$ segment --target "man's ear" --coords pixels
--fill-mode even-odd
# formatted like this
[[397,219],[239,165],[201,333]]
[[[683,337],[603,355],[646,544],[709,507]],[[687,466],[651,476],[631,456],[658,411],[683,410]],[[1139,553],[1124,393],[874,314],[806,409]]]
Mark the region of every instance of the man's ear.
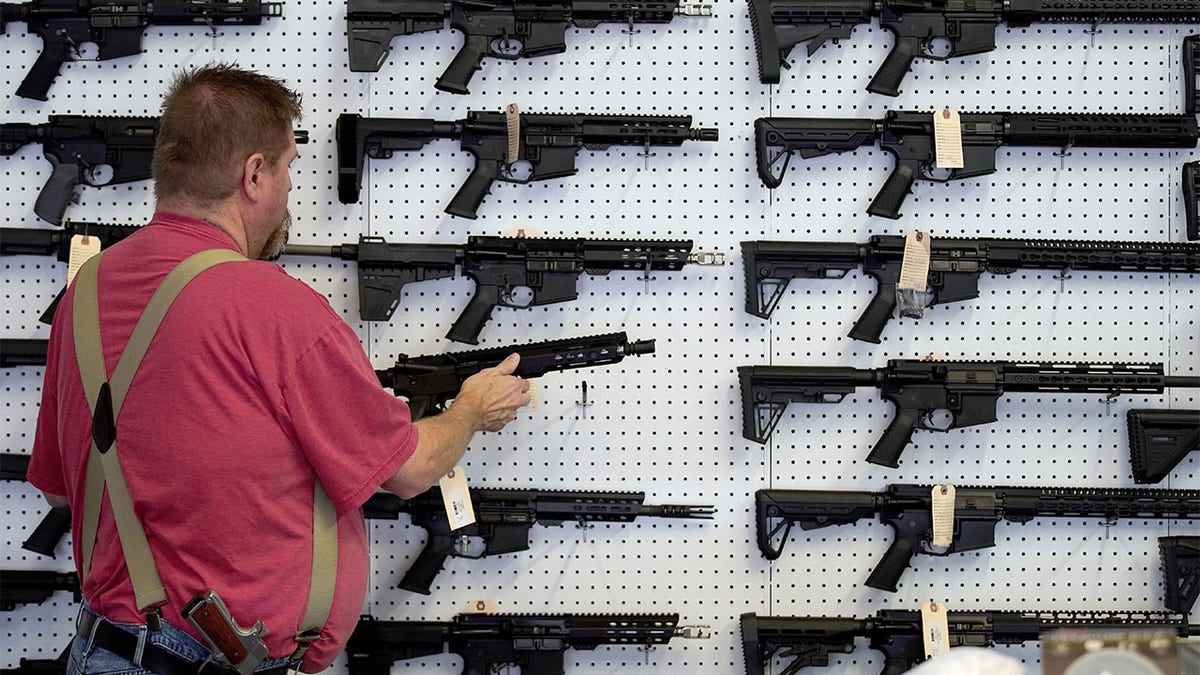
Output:
[[245,161],[243,167],[243,190],[247,196],[253,199],[257,199],[262,185],[262,175],[268,166],[264,156],[260,153],[256,153],[249,156]]

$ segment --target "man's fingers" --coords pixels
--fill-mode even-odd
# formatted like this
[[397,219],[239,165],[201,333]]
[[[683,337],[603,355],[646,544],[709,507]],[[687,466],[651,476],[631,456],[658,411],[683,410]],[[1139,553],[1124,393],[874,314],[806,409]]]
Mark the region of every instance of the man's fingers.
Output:
[[495,367],[501,375],[511,375],[515,370],[520,360],[520,355],[514,352],[507,357]]

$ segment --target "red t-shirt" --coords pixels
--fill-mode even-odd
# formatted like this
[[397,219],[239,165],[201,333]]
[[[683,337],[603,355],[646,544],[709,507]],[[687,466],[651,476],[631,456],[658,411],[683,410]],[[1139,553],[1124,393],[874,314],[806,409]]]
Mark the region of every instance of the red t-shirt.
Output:
[[[322,296],[269,262],[224,263],[203,272],[183,290],[166,316],[137,373],[118,419],[118,447],[127,482],[170,601],[163,611],[167,621],[199,637],[179,612],[193,596],[210,588],[217,590],[243,627],[261,619],[270,631],[265,638],[273,658],[291,653],[311,581],[313,480],[318,476],[338,512],[338,575],[332,612],[321,637],[304,658],[304,671],[323,670],[340,652],[361,613],[368,575],[366,529],[360,506],[414,451],[418,437],[406,404],[382,388],[356,336]],[[111,374],[137,320],[162,278],[180,261],[194,253],[213,248],[237,249],[231,238],[210,224],[160,212],[147,227],[106,251],[99,270],[99,301],[106,370]],[[67,496],[71,504],[75,560],[81,561],[81,517],[91,417],[82,387],[73,344],[73,286],[63,298],[53,326],[29,481],[43,491]],[[104,500],[91,572],[83,584],[83,593],[92,610],[115,622],[145,622],[136,605],[108,499]]]

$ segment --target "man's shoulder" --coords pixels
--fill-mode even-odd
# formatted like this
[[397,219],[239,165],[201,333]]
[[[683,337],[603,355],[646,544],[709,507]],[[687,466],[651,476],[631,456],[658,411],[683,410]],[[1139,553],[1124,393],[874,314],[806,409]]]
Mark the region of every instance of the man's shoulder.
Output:
[[303,282],[290,276],[279,265],[263,261],[247,260],[215,266],[200,277],[205,293],[232,299],[235,306],[254,316],[265,317],[282,311],[293,321],[340,319],[325,297]]

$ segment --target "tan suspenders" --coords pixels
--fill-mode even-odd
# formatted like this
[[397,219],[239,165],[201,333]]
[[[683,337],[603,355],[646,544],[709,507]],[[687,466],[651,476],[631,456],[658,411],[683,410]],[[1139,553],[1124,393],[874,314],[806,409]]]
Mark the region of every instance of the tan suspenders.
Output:
[[[106,377],[99,323],[97,276],[102,253],[95,256],[80,268],[76,279],[73,312],[75,349],[85,392],[93,417],[93,439],[87,464],[82,525],[82,572],[85,577],[89,574],[96,541],[102,494],[107,487],[124,556],[129,570],[138,609],[154,621],[167,598],[142,526],[134,513],[133,502],[123,475],[115,435],[116,423],[131,382],[163,318],[182,289],[201,272],[217,264],[246,260],[233,250],[215,249],[194,254],[175,267],[157,288],[134,329],[111,378]],[[330,612],[336,578],[337,552],[336,511],[319,481],[314,481],[313,540],[312,576],[305,615],[295,638],[298,643],[297,655],[302,654],[307,645],[318,638]]]

